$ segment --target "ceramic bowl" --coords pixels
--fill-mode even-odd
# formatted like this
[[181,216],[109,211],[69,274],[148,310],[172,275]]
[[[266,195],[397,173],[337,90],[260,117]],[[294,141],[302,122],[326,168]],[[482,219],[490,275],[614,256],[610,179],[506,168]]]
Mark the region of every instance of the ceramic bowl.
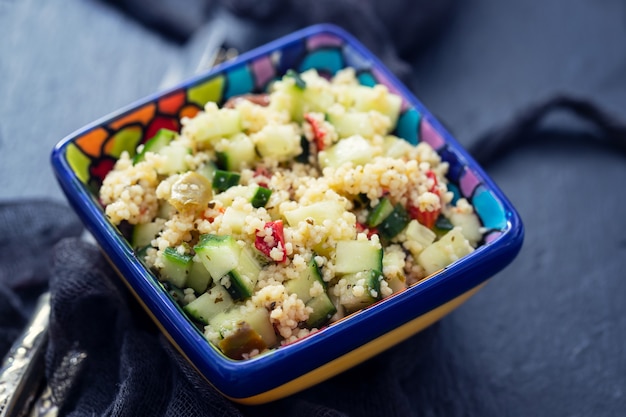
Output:
[[[334,26],[318,25],[299,31],[252,51],[168,90],[152,95],[95,122],[66,137],[52,151],[52,164],[59,182],[69,201],[121,277],[171,342],[204,378],[225,396],[237,402],[255,404],[276,400],[316,384],[369,358],[402,341],[441,318],[474,294],[483,283],[510,263],[518,253],[523,241],[523,226],[517,212],[498,187],[401,82],[370,52],[349,34]],[[381,83],[403,98],[402,111],[395,134],[412,143],[427,142],[449,163],[449,188],[458,196],[466,197],[473,205],[487,233],[477,250],[428,278],[297,342],[245,361],[230,360],[205,339],[201,331],[189,320],[153,274],[143,266],[120,231],[109,222],[97,197],[102,180],[124,150],[133,150],[161,128],[179,129],[181,117],[195,115],[210,100],[221,104],[230,97],[246,93],[264,91],[268,84],[290,69],[301,71],[313,68],[330,76],[348,65],[355,68],[362,84],[371,85]]]

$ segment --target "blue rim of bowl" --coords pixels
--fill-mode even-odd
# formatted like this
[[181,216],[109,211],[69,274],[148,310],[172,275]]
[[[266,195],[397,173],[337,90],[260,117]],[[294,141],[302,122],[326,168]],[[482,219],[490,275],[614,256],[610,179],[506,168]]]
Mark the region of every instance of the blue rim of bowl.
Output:
[[[111,262],[135,294],[199,372],[217,389],[225,395],[234,398],[251,397],[278,387],[321,366],[386,333],[476,287],[504,268],[515,258],[523,243],[524,229],[519,214],[495,183],[419,101],[374,55],[352,36],[342,29],[330,24],[320,24],[297,31],[246,53],[203,74],[191,78],[169,89],[155,93],[98,120],[71,134],[59,142],[52,151],[51,160],[55,175],[71,206],[77,213]],[[288,45],[322,33],[326,33],[339,37],[371,62],[372,66],[387,78],[408,103],[426,117],[463,164],[479,175],[484,186],[499,200],[505,211],[507,226],[498,238],[480,247],[473,253],[423,281],[304,339],[246,361],[237,361],[227,358],[206,340],[202,334],[172,301],[153,275],[141,263],[117,228],[108,222],[97,201],[73,173],[65,157],[65,148],[78,136],[173,91],[190,85]]]

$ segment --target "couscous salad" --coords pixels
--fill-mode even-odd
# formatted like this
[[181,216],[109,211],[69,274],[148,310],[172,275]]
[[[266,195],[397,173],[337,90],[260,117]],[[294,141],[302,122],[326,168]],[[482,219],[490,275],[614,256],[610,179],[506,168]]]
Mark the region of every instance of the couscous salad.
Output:
[[401,98],[382,85],[371,87],[360,85],[350,67],[327,80],[312,69],[303,73],[290,72],[272,84],[267,94],[239,96],[219,107],[211,102],[196,117],[183,119],[181,132],[162,130],[131,154],[124,152],[104,181],[99,193],[107,215],[115,225],[130,225],[129,239],[135,250],[210,341],[231,359],[245,359],[298,340],[333,322],[407,288],[473,251],[482,239],[481,223],[468,201],[449,192],[445,176],[448,166],[426,142],[413,145],[392,134],[401,109]]

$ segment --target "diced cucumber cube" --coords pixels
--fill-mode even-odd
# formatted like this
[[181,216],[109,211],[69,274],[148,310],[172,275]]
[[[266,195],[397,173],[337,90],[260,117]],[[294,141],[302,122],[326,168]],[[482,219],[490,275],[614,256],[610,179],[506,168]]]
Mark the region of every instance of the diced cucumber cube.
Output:
[[363,165],[371,161],[374,155],[374,151],[370,143],[361,136],[355,135],[341,140],[326,150],[319,152],[318,157],[321,168],[331,167],[336,168],[350,161],[355,165]]
[[389,157],[398,159],[406,155],[413,147],[410,143],[405,140],[393,135],[387,135],[384,140],[384,154]]
[[382,298],[380,287],[380,283],[384,278],[382,273],[378,270],[372,270],[374,269],[346,275],[341,279],[346,281],[345,291],[340,294],[339,300],[345,309],[347,313],[352,313],[370,305]]
[[327,294],[324,293],[316,297],[310,299],[306,304],[307,307],[311,307],[313,310],[306,322],[307,327],[312,328],[319,328],[328,322],[333,315],[338,311]]
[[366,270],[382,270],[383,250],[380,244],[367,240],[351,240],[349,241],[338,241],[336,247],[335,270],[336,274],[348,274]]
[[157,167],[157,172],[160,174],[169,175],[184,172],[188,170],[188,165],[186,161],[186,157],[191,154],[191,150],[178,144],[171,144],[160,149],[158,153],[164,157],[163,164]]
[[212,187],[219,192],[222,192],[226,190],[231,187],[238,185],[240,180],[241,176],[238,172],[226,171],[217,169],[214,173],[212,183]]
[[335,103],[335,97],[329,83],[314,70],[307,70],[301,74],[302,79],[306,82],[306,87],[302,93],[303,107],[303,114],[310,112],[318,112],[323,113]]
[[232,207],[226,207],[226,208],[222,217],[222,225],[229,227],[232,233],[241,233],[245,224],[246,216],[247,218],[248,213]]
[[196,172],[202,175],[210,181],[212,182],[214,177],[214,174],[217,169],[216,165],[213,162],[209,161],[200,166],[196,171]]
[[262,267],[248,248],[243,248],[237,266],[228,272],[230,285],[226,286],[227,290],[235,300],[241,300],[252,296]]
[[301,138],[298,132],[292,124],[287,125],[269,124],[259,131],[251,136],[257,150],[262,157],[269,157],[281,161],[286,161],[298,155],[302,152],[301,144]]
[[392,203],[389,198],[385,197],[380,200],[378,205],[372,209],[367,218],[366,223],[368,227],[376,227],[382,223],[393,211],[394,207]]
[[218,314],[211,319],[209,323],[209,328],[215,332],[219,333],[222,337],[218,344],[221,351],[227,356],[233,359],[243,359],[246,355],[256,350],[260,352],[269,347],[274,346],[277,342],[277,337],[275,333],[269,317],[269,312],[264,308],[259,307],[251,310],[242,307],[238,308],[236,307]]
[[440,239],[424,249],[419,255],[417,259],[417,263],[424,268],[427,275],[432,274],[442,269],[472,252],[474,250],[462,233],[460,228],[454,228]]
[[171,130],[165,129],[159,129],[156,134],[145,143],[143,148],[141,152],[135,155],[133,159],[133,164],[143,161],[147,152],[152,152],[156,153],[169,144],[177,135],[177,133]]
[[194,248],[196,253],[211,276],[214,280],[218,280],[232,270],[238,266],[241,253],[240,247],[232,236],[220,236],[212,234],[205,234],[200,236],[199,242]]
[[265,207],[273,191],[260,185],[254,192],[254,194],[251,199],[252,206],[256,208]]
[[195,122],[196,129],[194,136],[197,142],[203,142],[208,141],[212,143],[222,138],[231,136],[242,131],[241,124],[241,116],[238,110],[234,109],[222,108],[218,110],[206,113],[196,117]]
[[279,112],[287,112],[292,120],[297,122],[301,122],[303,117],[303,107],[302,90],[296,86],[294,82],[290,82],[285,80],[286,81],[279,81],[274,83],[272,92],[270,96],[270,100],[269,109]]
[[189,271],[193,262],[191,255],[181,254],[174,248],[168,247],[163,253],[163,262],[164,264],[160,274],[161,278],[167,281],[178,288],[184,288]]
[[229,294],[221,285],[218,284],[213,287],[185,306],[183,310],[188,314],[201,323],[208,324],[211,319],[218,314],[224,312],[234,304]]
[[323,286],[325,285],[320,273],[319,267],[318,266],[314,259],[312,259],[305,270],[297,277],[289,280],[284,284],[286,291],[290,294],[296,294],[299,299],[306,303],[311,299],[311,289],[315,282],[319,282]]
[[478,217],[474,212],[466,213],[453,211],[450,215],[449,221],[454,226],[460,228],[462,233],[472,246],[476,246],[477,244],[482,238],[481,228],[482,226]]
[[233,136],[226,142],[223,145],[217,154],[217,159],[219,167],[229,171],[241,171],[242,167],[249,167],[256,157],[255,145],[249,137],[242,133],[240,133]]
[[159,204],[158,212],[157,213],[157,217],[161,219],[170,219],[175,212],[176,212],[176,208],[171,204],[167,201],[160,201]]
[[348,111],[341,113],[329,113],[329,122],[334,126],[337,133],[340,138],[347,138],[356,135],[366,138],[371,139],[375,134],[379,133],[372,123],[371,117],[368,113],[362,112],[357,112]]
[[308,219],[312,219],[315,224],[321,225],[326,220],[336,221],[341,217],[344,211],[343,205],[335,201],[323,201],[300,207],[284,213],[283,214],[290,226],[294,227],[298,225],[299,223]]
[[131,244],[134,249],[138,249],[146,247],[151,245],[151,241],[162,231],[163,224],[158,222],[148,222],[150,223],[139,224],[135,225],[133,229],[131,240]]
[[436,238],[436,234],[432,230],[421,224],[416,219],[410,221],[405,231],[406,239],[412,243],[409,247],[411,254],[416,258],[423,250],[434,242]]
[[382,237],[389,239],[393,238],[403,230],[409,223],[411,219],[403,205],[399,203],[395,205],[395,206],[393,211],[382,221],[378,227],[378,229]]
[[196,262],[194,261],[191,266],[187,279],[186,286],[193,289],[198,294],[204,293],[207,289],[212,280],[210,273],[206,269],[202,263],[203,262]]
[[392,93],[380,87],[357,86],[351,89],[351,94],[354,104],[354,109],[365,112],[374,110],[379,112],[389,118],[392,128],[396,123],[401,109],[402,101],[401,97]]

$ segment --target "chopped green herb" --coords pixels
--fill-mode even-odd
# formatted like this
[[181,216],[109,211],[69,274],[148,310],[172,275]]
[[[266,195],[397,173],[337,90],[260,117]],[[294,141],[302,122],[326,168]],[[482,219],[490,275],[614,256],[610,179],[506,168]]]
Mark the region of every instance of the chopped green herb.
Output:
[[300,74],[293,70],[294,69],[290,69],[286,72],[286,76],[294,79],[296,87],[302,90],[306,88],[306,82],[301,78]]

